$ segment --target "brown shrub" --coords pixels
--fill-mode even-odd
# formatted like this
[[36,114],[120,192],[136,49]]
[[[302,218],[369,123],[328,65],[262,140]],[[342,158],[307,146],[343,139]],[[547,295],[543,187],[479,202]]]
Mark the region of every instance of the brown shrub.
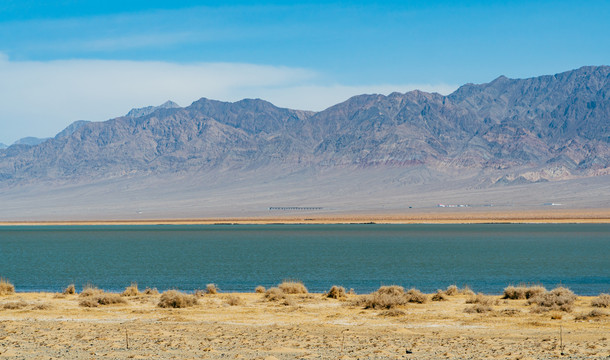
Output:
[[412,288],[406,292],[407,301],[413,303],[418,303],[422,304],[427,302],[428,301],[428,297],[420,291],[418,289]]
[[100,305],[122,304],[126,304],[127,302],[126,300],[120,297],[120,295],[111,293],[105,293],[105,294],[98,296],[95,297]]
[[525,295],[527,300],[533,297],[546,292],[547,291],[545,287],[541,286],[529,286],[531,287],[527,287]]
[[598,309],[594,309],[588,313],[583,313],[575,316],[575,320],[588,320],[592,318],[599,318],[608,316],[608,314],[603,311]]
[[160,292],[156,289],[158,288],[152,288],[152,289],[148,287],[143,291],[143,294],[148,295],[158,295],[159,293]]
[[405,294],[404,288],[401,286],[395,285],[392,285],[388,286],[381,286],[376,292],[376,293],[384,295],[397,296]]
[[140,290],[139,292],[138,286],[136,282],[132,282],[130,286],[126,287],[125,291],[122,294],[121,292],[121,296],[125,296],[127,297],[132,296],[136,296],[140,295]]
[[125,304],[128,302],[118,294],[108,293],[101,293],[95,295],[84,297],[79,303],[80,306],[87,307],[96,307],[100,305]]
[[457,286],[455,285],[452,285],[448,286],[445,292],[446,295],[450,296],[454,296],[459,294],[459,290]]
[[93,298],[95,297],[85,297],[87,298],[82,298],[79,302],[79,306],[86,307],[98,307],[99,305],[96,299]]
[[286,296],[284,292],[280,289],[276,287],[275,287],[268,289],[265,293],[264,298],[268,301],[274,301],[285,300]]
[[484,313],[493,311],[492,307],[488,305],[480,304],[476,304],[476,305],[469,307],[465,308],[464,311],[466,313]]
[[568,312],[572,310],[573,305],[577,297],[572,291],[567,288],[562,287],[558,287],[552,290],[542,293],[532,297],[528,300],[528,304],[536,304],[540,308],[539,311],[550,310],[559,310]]
[[9,282],[9,281],[5,279],[0,277],[0,296],[5,295],[10,295],[15,293],[15,289],[14,285]]
[[194,306],[198,303],[196,296],[187,294],[174,290],[169,290],[161,294],[160,300],[157,306],[163,308],[182,308]]
[[397,306],[405,305],[409,302],[409,298],[404,291],[403,287],[395,285],[390,286],[383,286],[371,294],[363,296],[355,300],[353,305],[362,305],[366,309],[391,309]]
[[602,293],[591,301],[591,306],[595,307],[606,308],[610,307],[610,295],[608,294]]
[[529,299],[536,296],[546,292],[546,289],[542,286],[526,286],[522,285],[517,287],[513,286],[509,286],[504,289],[503,299],[511,299],[515,300],[522,299]]
[[235,306],[242,305],[244,302],[242,298],[238,296],[234,295],[228,295],[226,299],[226,303],[231,306]]
[[509,286],[504,289],[503,294],[503,299],[511,299],[515,300],[520,299],[525,299],[525,291],[523,287],[519,287]]
[[277,286],[281,290],[286,294],[307,294],[308,292],[307,288],[306,288],[302,282],[298,281],[288,280],[286,280]]
[[471,304],[479,304],[487,306],[497,305],[499,301],[493,297],[491,296],[487,296],[481,293],[478,294],[470,297],[466,300],[466,303]]
[[22,309],[28,306],[28,303],[23,300],[18,300],[20,301],[15,301],[4,303],[2,306],[3,309],[8,310],[17,310]]
[[446,295],[445,294],[442,290],[439,289],[432,297],[431,300],[434,301],[446,301],[447,299]]
[[375,292],[371,294],[363,296],[358,302],[359,305],[363,305],[365,309],[391,309],[397,306],[406,305],[408,302],[408,300],[404,294],[395,294],[393,295]]
[[255,288],[255,293],[265,293],[266,290],[264,286],[260,286],[260,285]]
[[95,296],[100,295],[104,293],[104,291],[90,284],[88,284],[83,287],[83,291],[78,296],[82,298]]
[[63,290],[62,294],[67,295],[72,295],[76,294],[76,289],[74,284],[71,284]]
[[208,294],[218,294],[219,290],[217,286],[215,284],[211,283],[212,284],[207,284],[206,287],[205,293]]
[[459,291],[460,295],[464,295],[469,296],[475,295],[475,293],[471,290],[469,286],[465,285],[462,289],[459,289]]
[[326,297],[336,299],[345,299],[346,297],[346,293],[344,288],[340,286],[332,286],[330,290],[325,294]]
[[371,294],[362,296],[352,302],[352,305],[359,306],[364,306],[365,309],[392,309],[398,306],[403,306],[410,302],[413,303],[424,303],[428,301],[428,297],[418,290],[413,288],[406,292],[405,292],[403,287],[395,285],[390,286],[383,286]]

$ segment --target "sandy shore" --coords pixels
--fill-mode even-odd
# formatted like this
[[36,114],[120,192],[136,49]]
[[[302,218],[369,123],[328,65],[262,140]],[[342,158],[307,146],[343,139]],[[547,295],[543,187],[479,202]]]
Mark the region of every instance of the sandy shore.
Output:
[[[159,295],[127,297],[127,304],[111,305],[89,308],[79,306],[79,296],[45,293],[19,293],[0,297],[0,359],[42,359],[57,358],[90,359],[106,358],[119,359],[202,359],[483,359],[545,359],[549,358],[604,359],[610,355],[610,309],[601,309],[605,315],[585,320],[577,320],[578,315],[592,311],[589,297],[579,297],[572,312],[534,313],[524,300],[499,300],[492,311],[480,314],[463,312],[471,306],[464,295],[451,296],[448,301],[405,305],[397,316],[389,316],[382,310],[365,309],[351,304],[356,295],[349,295],[347,300],[326,299],[321,294],[289,295],[289,304],[266,301],[262,294],[232,294],[239,299],[240,305],[229,305],[231,294],[206,295],[199,298],[199,305],[182,309],[164,309],[157,307]],[[560,328],[563,333],[564,357],[560,356]]]
[[366,223],[393,224],[444,224],[509,223],[610,223],[610,209],[551,209],[524,211],[490,211],[478,209],[461,209],[447,208],[420,212],[377,214],[316,214],[274,213],[270,212],[268,216],[252,217],[218,218],[184,219],[125,219],[42,221],[31,220],[25,221],[0,221],[0,226],[5,225],[182,225],[211,224],[333,224]]

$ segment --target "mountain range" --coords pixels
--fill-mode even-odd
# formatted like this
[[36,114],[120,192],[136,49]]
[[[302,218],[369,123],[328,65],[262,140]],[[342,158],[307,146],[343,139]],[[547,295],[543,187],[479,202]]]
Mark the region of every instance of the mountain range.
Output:
[[[326,209],[358,211],[372,211],[387,204],[395,212],[410,201],[407,195],[413,192],[411,204],[433,206],[440,195],[426,201],[425,194],[462,194],[457,201],[482,205],[494,203],[518,204],[508,189],[517,188],[525,195],[525,202],[545,201],[547,194],[563,200],[576,199],[574,206],[603,206],[598,196],[606,194],[610,168],[610,66],[589,66],[562,73],[525,79],[511,79],[501,76],[487,84],[465,84],[448,96],[418,91],[385,95],[359,95],[319,112],[284,109],[260,99],[247,99],[231,103],[203,98],[184,108],[170,101],[160,106],[133,109],[125,116],[102,122],[77,121],[56,136],[38,143],[16,144],[0,150],[0,197],[7,208],[28,216],[44,217],[56,194],[66,194],[54,201],[74,200],[71,204],[63,204],[68,216],[80,214],[77,210],[115,199],[115,211],[101,209],[89,216],[129,216],[134,207],[121,193],[154,193],[159,209],[150,216],[242,215],[233,210],[241,206],[250,215],[274,205],[300,205],[323,204]],[[28,210],[25,199],[40,202],[40,211]],[[257,190],[268,198],[253,200],[250,191]],[[109,194],[102,200],[89,195],[98,191]],[[557,194],[557,188],[568,186],[570,194]],[[87,189],[87,196],[74,198],[79,189]],[[197,205],[197,199],[212,204],[208,207]],[[10,216],[0,210],[0,219]],[[582,183],[582,189],[568,185]],[[153,208],[154,202],[141,200]]]

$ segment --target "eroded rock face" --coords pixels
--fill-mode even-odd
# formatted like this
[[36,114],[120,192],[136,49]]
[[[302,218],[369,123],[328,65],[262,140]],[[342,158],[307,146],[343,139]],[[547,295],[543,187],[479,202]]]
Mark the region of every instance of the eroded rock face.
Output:
[[444,172],[477,171],[488,174],[491,182],[507,183],[563,179],[575,176],[607,175],[610,161],[610,66],[583,68],[555,75],[516,80],[500,77],[487,84],[466,84],[448,96],[417,91],[384,95],[360,95],[317,113],[279,108],[266,101],[249,99],[231,103],[210,100],[203,98],[184,108],[170,102],[157,107],[134,109],[125,116],[102,122],[78,122],[51,139],[33,146],[15,145],[0,151],[0,185],[55,180],[82,182],[135,175],[187,174],[201,172],[279,167],[292,170],[343,167],[420,167]]

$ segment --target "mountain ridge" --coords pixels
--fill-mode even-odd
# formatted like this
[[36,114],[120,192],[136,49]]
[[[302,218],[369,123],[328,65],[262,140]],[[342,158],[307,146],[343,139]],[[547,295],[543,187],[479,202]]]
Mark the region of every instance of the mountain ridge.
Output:
[[[353,184],[353,197],[361,191],[359,183],[366,183],[373,187],[396,187],[396,191],[426,184],[454,184],[460,189],[492,189],[603,176],[610,175],[610,66],[589,66],[557,74],[523,79],[511,79],[501,76],[486,84],[466,84],[447,96],[417,90],[403,93],[357,95],[319,112],[312,112],[282,108],[260,99],[244,99],[233,103],[202,98],[185,107],[179,107],[173,102],[132,110],[124,116],[101,122],[76,122],[54,137],[34,146],[14,145],[0,151],[0,189],[24,186],[77,186],[115,183],[139,179],[151,184],[166,179],[183,179],[194,189],[233,184],[234,190],[287,181],[285,192],[295,188],[310,189],[313,197],[320,196],[313,179],[324,178],[330,192],[339,193],[340,181]],[[336,185],[329,174],[340,174]]]
[[[165,156],[187,162],[195,157],[209,165],[216,165],[232,159],[236,164],[245,162],[294,161],[312,166],[372,166],[381,164],[402,166],[424,164],[438,168],[449,167],[478,169],[511,168],[554,162],[575,172],[607,167],[610,159],[608,148],[610,107],[608,96],[610,85],[610,66],[588,67],[553,75],[513,80],[501,76],[486,84],[466,84],[447,96],[415,90],[405,93],[358,95],[317,113],[281,108],[261,99],[246,99],[231,103],[202,98],[183,108],[170,101],[159,106],[133,109],[125,116],[97,123],[77,122],[50,141],[49,145],[39,144],[31,152],[4,150],[0,160],[0,176],[4,179],[19,178],[45,160],[35,156],[38,151],[56,160],[55,164],[46,161],[46,167],[60,166],[67,150],[87,154],[92,161],[99,160],[97,166],[107,171],[114,164],[119,173],[126,171],[162,171],[168,164],[154,164]],[[20,155],[30,166],[8,173],[3,164]],[[45,173],[40,167],[35,176],[54,176],[52,172]],[[81,159],[79,165],[84,166],[84,156],[74,156],[72,160]],[[115,151],[121,151],[125,156],[117,161]],[[65,168],[64,174],[68,175],[75,172]]]

